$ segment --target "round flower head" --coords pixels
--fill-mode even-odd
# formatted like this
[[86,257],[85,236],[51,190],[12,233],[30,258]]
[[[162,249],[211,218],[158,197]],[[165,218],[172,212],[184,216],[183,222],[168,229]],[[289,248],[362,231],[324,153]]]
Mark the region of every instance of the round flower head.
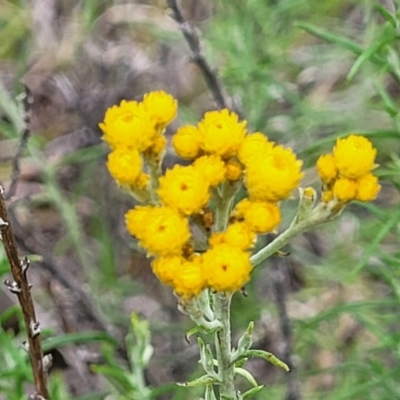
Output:
[[234,222],[228,226],[226,232],[221,232],[213,233],[209,239],[209,243],[210,247],[214,247],[222,244],[226,244],[232,247],[235,247],[241,250],[246,250],[250,248],[254,243],[256,238],[255,234],[246,223],[242,222]]
[[254,230],[250,229],[249,225],[243,222],[236,222],[229,225],[224,235],[224,242],[229,246],[237,248],[241,250],[246,250],[250,248],[254,244],[256,237]]
[[206,152],[218,155],[224,158],[234,156],[237,152],[246,134],[246,121],[239,122],[238,117],[235,113],[231,113],[226,109],[219,111],[213,111],[205,113],[203,120],[197,125],[201,134],[202,140],[201,146]]
[[233,292],[239,290],[249,281],[252,268],[249,257],[250,254],[235,247],[230,246],[226,244],[221,244],[213,247],[203,254],[203,266],[208,286],[214,290],[217,291]]
[[274,143],[268,141],[267,137],[263,133],[257,132],[246,136],[240,145],[238,153],[238,157],[241,163],[245,165],[249,164],[250,162],[254,162],[254,159],[262,157],[269,153],[274,147]]
[[214,247],[225,243],[226,245],[225,238],[225,233],[221,232],[216,232],[212,234],[208,240],[210,247]]
[[163,91],[155,91],[145,94],[143,101],[144,107],[151,117],[156,123],[158,126],[163,128],[167,125],[176,117],[177,111],[177,101],[169,94]]
[[206,284],[204,273],[202,266],[202,258],[199,256],[195,256],[188,260],[183,262],[179,272],[175,277],[173,283],[174,292],[182,298],[187,299],[198,296],[203,289],[205,288]]
[[381,188],[378,182],[378,178],[372,174],[368,174],[357,180],[357,186],[355,198],[357,200],[364,202],[370,201],[375,199]]
[[234,213],[237,217],[242,218],[252,231],[256,233],[263,234],[273,231],[278,226],[281,221],[281,215],[280,210],[277,204],[269,202],[244,199],[236,205]]
[[225,163],[226,172],[225,170],[225,178],[228,180],[232,181],[236,181],[238,180],[242,177],[243,169],[242,165],[238,162],[233,160],[230,160]]
[[173,256],[158,257],[153,260],[151,264],[154,273],[161,282],[167,285],[173,286],[173,282],[177,275],[179,275],[184,260],[181,256],[175,255],[171,255]]
[[159,178],[159,188],[157,192],[162,202],[167,206],[185,214],[188,215],[199,212],[207,203],[209,199],[209,185],[205,180],[201,171],[192,166],[186,166],[176,165],[171,169],[166,171],[165,175]]
[[123,147],[135,149],[141,152],[148,148],[151,144],[156,132],[154,122],[149,115],[142,104],[135,101],[130,101],[122,100],[119,106],[113,106],[106,111],[104,122],[98,125],[104,133],[103,138],[112,149]]
[[328,203],[334,199],[333,191],[331,190],[325,190],[327,191],[323,191],[321,195],[321,201],[324,203]]
[[317,161],[317,167],[318,173],[322,181],[328,184],[337,178],[338,172],[334,156],[331,154],[326,154],[320,156]]
[[154,138],[151,145],[150,149],[153,154],[157,154],[158,155],[164,151],[166,147],[167,143],[167,141],[164,135],[160,134],[157,134]]
[[178,129],[176,133],[172,136],[172,144],[177,155],[184,159],[193,159],[197,157],[200,151],[200,146],[201,138],[199,130],[194,126],[187,125]]
[[354,180],[342,177],[342,178],[337,179],[334,184],[332,189],[335,196],[339,201],[346,202],[353,200],[355,198],[357,186],[356,182]]
[[136,206],[135,208],[128,211],[125,215],[125,219],[127,227],[128,232],[133,236],[139,239],[139,240],[144,236],[146,224],[147,224],[147,220],[152,212],[153,208],[148,206]]
[[121,185],[133,185],[141,172],[142,165],[142,161],[141,157],[139,153],[136,149],[118,148],[108,154],[107,167],[112,177]]
[[233,216],[239,219],[243,219],[246,211],[248,210],[252,203],[248,198],[244,198],[244,199],[237,203],[235,207],[233,212]]
[[355,179],[367,174],[377,166],[374,163],[376,155],[376,150],[368,139],[362,136],[354,135],[350,135],[349,137],[342,139],[337,139],[336,145],[333,150],[337,168],[342,176],[352,179]]
[[213,155],[205,155],[195,160],[193,165],[196,169],[202,173],[203,177],[210,186],[216,186],[224,180],[226,172],[226,168],[224,163],[219,156]]
[[301,172],[302,161],[297,160],[295,155],[291,149],[286,149],[282,146],[275,146],[265,157],[255,159],[248,163],[246,170],[246,176],[245,183],[250,197],[257,200],[268,201],[278,201],[289,197],[292,191],[298,187],[300,181],[303,176]]
[[161,256],[169,255],[180,254],[182,247],[190,238],[190,233],[188,220],[175,211],[167,207],[150,207],[141,207],[128,211],[125,217],[128,231],[139,239],[141,246],[147,249],[148,253]]

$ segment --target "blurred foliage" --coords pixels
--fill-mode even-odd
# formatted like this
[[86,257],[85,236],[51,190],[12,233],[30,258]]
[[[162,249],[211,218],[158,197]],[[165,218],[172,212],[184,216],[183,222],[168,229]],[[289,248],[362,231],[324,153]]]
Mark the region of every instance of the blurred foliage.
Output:
[[[399,49],[400,14],[398,1],[290,0],[215,0],[213,13],[196,21],[202,31],[205,54],[218,69],[227,90],[239,107],[251,130],[262,130],[273,140],[293,146],[307,167],[307,185],[314,182],[312,167],[319,154],[332,146],[338,136],[356,132],[367,135],[378,149],[379,175],[383,187],[382,194],[374,204],[353,204],[338,221],[319,229],[317,238],[294,240],[290,247],[291,257],[303,281],[301,289],[289,295],[287,307],[294,327],[294,369],[299,376],[303,399],[346,400],[400,399],[400,350],[399,343],[400,279],[399,260],[400,200]],[[155,290],[130,276],[126,240],[117,231],[115,220],[122,219],[124,214],[116,206],[126,200],[110,195],[112,187],[101,187],[104,150],[99,146],[82,148],[57,163],[50,162],[45,147],[50,138],[39,131],[30,139],[25,155],[40,166],[46,201],[56,208],[64,233],[55,246],[56,255],[74,254],[89,283],[85,287],[109,321],[127,330],[130,322],[121,305],[128,296]],[[111,89],[110,79],[128,79],[132,72],[125,68],[130,62],[123,45],[131,36],[142,45],[141,61],[170,47],[173,57],[179,58],[173,51],[178,48],[189,58],[185,45],[177,32],[151,19],[145,24],[132,17],[101,35],[101,22],[114,6],[135,2],[59,2],[61,16],[53,19],[65,28],[57,30],[60,48],[38,48],[39,37],[33,19],[31,1],[0,1],[0,74],[1,146],[11,139],[18,140],[23,124],[22,108],[16,97],[21,89],[20,82],[38,53],[63,58],[56,67],[63,72],[87,68],[86,64],[73,65],[73,58],[80,60],[96,39],[105,51],[110,48],[125,54],[111,73],[96,59],[87,61]],[[262,344],[281,346],[277,312],[271,293],[269,268],[263,268],[247,289],[249,297],[236,296],[233,313],[235,330],[241,331],[253,317]],[[23,331],[16,336],[0,329],[0,400],[26,399],[26,383],[32,380],[26,353],[21,347]],[[162,345],[160,335],[167,334],[175,339],[174,351],[155,362],[170,367],[177,357],[182,380],[189,380],[196,367],[183,364],[185,345],[180,342],[189,322],[151,320],[150,329],[154,336],[155,358]],[[108,378],[123,393],[132,395],[131,371],[115,358],[113,344],[103,344],[104,365],[93,368]],[[212,108],[204,85],[196,81],[196,87],[181,90],[182,122],[189,122],[195,110]],[[260,374],[257,381],[268,386],[257,398],[285,399],[284,373],[267,370],[257,364]],[[154,398],[192,399],[194,394],[170,383],[151,390]],[[51,400],[70,399],[67,382],[60,373],[52,373],[50,379]],[[80,172],[78,180],[65,192],[58,175],[65,166],[75,166]],[[94,209],[83,229],[78,203],[82,197],[89,198]],[[79,400],[119,399],[110,386],[102,392],[80,396]],[[81,336],[59,336],[68,343],[104,341],[93,333]],[[178,79],[179,72],[166,62],[160,69],[166,80]],[[10,155],[1,161],[0,179],[6,181],[10,171]],[[1,313],[1,322],[20,312],[13,307]],[[164,2],[148,1],[140,4],[163,10]],[[135,97],[152,80],[139,80]],[[0,258],[0,277],[7,273],[7,264]],[[128,350],[136,352],[136,345],[128,343]],[[290,201],[287,208],[295,207],[295,201]],[[197,358],[188,355],[188,364]],[[318,253],[312,245],[323,248]],[[161,305],[163,298],[154,296]]]

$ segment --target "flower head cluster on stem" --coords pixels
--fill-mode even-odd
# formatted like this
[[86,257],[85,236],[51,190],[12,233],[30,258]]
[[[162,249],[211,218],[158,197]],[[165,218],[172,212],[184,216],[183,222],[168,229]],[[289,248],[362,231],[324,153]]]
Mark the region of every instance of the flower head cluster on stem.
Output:
[[[178,297],[180,310],[188,315],[201,327],[215,333],[216,363],[208,346],[200,346],[202,363],[207,374],[192,384],[207,384],[207,394],[212,384],[220,385],[221,398],[237,399],[234,382],[236,364],[249,357],[262,357],[286,369],[286,365],[269,353],[250,349],[252,328],[251,324],[235,350],[231,348],[229,312],[231,295],[242,288],[250,279],[252,270],[264,260],[275,254],[296,235],[337,217],[351,200],[368,201],[375,199],[380,189],[377,177],[372,172],[377,166],[375,162],[376,150],[367,138],[353,134],[337,141],[332,153],[323,155],[317,160],[317,169],[323,186],[319,196],[312,187],[303,189],[299,186],[303,176],[302,161],[298,159],[292,149],[271,141],[261,132],[249,133],[246,122],[227,109],[207,112],[197,125],[186,125],[179,128],[172,137],[172,146],[177,156],[186,161],[185,165],[178,164],[162,173],[161,165],[167,144],[165,129],[177,115],[177,101],[170,95],[162,91],[147,93],[142,102],[124,100],[118,105],[108,109],[100,126],[104,134],[103,139],[111,150],[108,156],[107,167],[111,175],[122,188],[130,192],[139,203],[125,214],[127,229],[152,258],[152,270],[161,282],[170,286]],[[266,246],[252,255],[258,236],[276,232],[281,220],[281,203],[291,197],[296,188],[301,192],[298,211],[290,226]],[[215,362],[219,372],[213,371]]]
[[[292,150],[271,142],[261,133],[248,133],[246,121],[240,121],[238,115],[226,109],[207,112],[196,126],[187,125],[179,128],[172,138],[172,144],[177,156],[190,161],[189,165],[176,165],[162,174],[160,166],[166,141],[161,139],[168,124],[176,117],[177,103],[173,97],[162,91],[147,93],[142,102],[123,100],[120,105],[109,108],[100,127],[104,133],[103,138],[111,149],[107,163],[108,170],[120,186],[130,191],[144,205],[138,205],[126,214],[127,229],[154,259],[152,263],[153,271],[164,284],[171,285],[176,294],[185,299],[197,297],[206,287],[218,292],[234,292],[243,287],[250,278],[251,271],[250,254],[258,235],[275,231],[281,220],[280,202],[290,196],[293,190],[297,188],[303,175],[301,171],[302,162],[298,160]],[[231,201],[226,213],[227,220],[222,225],[202,223],[209,210],[214,215],[213,205],[230,200],[243,185],[248,193],[237,205]],[[194,224],[200,225],[203,236],[197,238],[193,234]],[[202,242],[203,253],[196,251],[196,242]]]
[[322,198],[325,203],[335,199],[342,203],[346,203],[353,200],[364,202],[370,201],[375,199],[380,189],[377,177],[371,172],[378,166],[375,164],[376,150],[368,139],[359,135],[353,134],[343,139],[338,139],[332,153],[321,155],[317,162],[317,167],[319,175],[323,184],[323,189]]

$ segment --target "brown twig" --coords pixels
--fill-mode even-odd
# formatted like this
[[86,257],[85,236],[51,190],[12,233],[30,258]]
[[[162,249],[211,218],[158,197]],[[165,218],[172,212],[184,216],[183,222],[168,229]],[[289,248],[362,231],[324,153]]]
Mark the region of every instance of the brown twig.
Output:
[[26,257],[22,259],[19,258],[15,240],[9,220],[4,199],[4,190],[0,187],[0,225],[1,237],[10,266],[13,279],[13,281],[6,279],[4,283],[12,293],[16,294],[21,307],[27,332],[29,349],[28,348],[33,374],[36,393],[30,397],[33,399],[49,399],[46,383],[46,372],[44,367],[42,350],[40,340],[40,325],[36,318],[35,310],[30,291],[32,286],[28,283],[27,275],[27,271],[29,267],[29,259]]
[[181,31],[192,53],[192,59],[197,64],[201,71],[212,94],[217,105],[220,109],[229,107],[234,109],[239,114],[238,110],[236,110],[234,104],[229,104],[223,93],[222,86],[217,75],[216,70],[213,70],[202,53],[201,50],[201,44],[200,39],[195,30],[185,18],[182,13],[178,5],[176,0],[167,0],[168,7],[172,10],[173,17],[178,24]]

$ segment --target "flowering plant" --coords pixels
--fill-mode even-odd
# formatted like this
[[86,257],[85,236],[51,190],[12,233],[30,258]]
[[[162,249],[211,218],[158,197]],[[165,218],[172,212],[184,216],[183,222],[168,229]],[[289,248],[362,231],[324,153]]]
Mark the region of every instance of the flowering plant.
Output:
[[[201,331],[212,333],[215,338],[215,356],[210,345],[199,339],[200,361],[206,374],[184,386],[205,386],[205,399],[237,399],[248,398],[263,389],[243,367],[248,358],[261,357],[288,371],[287,365],[266,351],[252,349],[253,322],[233,348],[231,341],[230,318],[230,305],[233,294],[241,290],[250,279],[254,268],[271,256],[279,254],[279,250],[294,236],[337,217],[349,202],[355,200],[366,202],[374,199],[381,188],[372,172],[377,166],[375,162],[376,150],[367,138],[354,134],[338,140],[331,154],[322,155],[316,163],[322,189],[320,195],[313,187],[301,188],[302,164],[291,149],[270,141],[262,132],[248,133],[246,121],[240,121],[236,114],[226,109],[207,112],[197,126],[183,126],[172,136],[172,145],[177,155],[189,165],[176,165],[163,174],[161,167],[167,143],[164,133],[167,126],[177,115],[177,102],[172,96],[162,91],[147,93],[142,102],[124,101],[108,109],[100,126],[104,134],[103,139],[111,149],[107,163],[108,170],[120,186],[131,194],[139,204],[125,215],[127,229],[153,259],[151,265],[154,273],[163,284],[171,286],[179,302],[177,307],[197,324],[188,335]],[[253,253],[258,236],[277,232],[281,219],[280,203],[290,197],[298,187],[300,196],[297,214],[289,226],[265,247]],[[236,374],[244,375],[253,387],[242,394],[235,387]]]

